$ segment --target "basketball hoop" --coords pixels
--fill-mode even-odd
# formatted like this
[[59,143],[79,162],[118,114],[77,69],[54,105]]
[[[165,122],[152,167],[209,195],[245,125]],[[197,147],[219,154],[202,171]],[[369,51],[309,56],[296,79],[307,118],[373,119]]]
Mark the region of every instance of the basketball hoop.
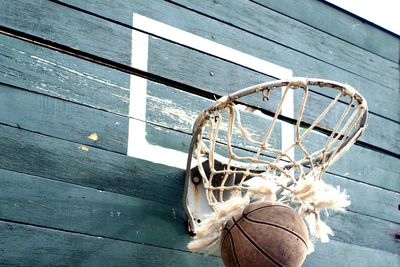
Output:
[[[342,211],[351,204],[346,192],[325,183],[321,179],[324,172],[336,161],[359,139],[366,127],[368,109],[366,100],[351,86],[328,80],[305,78],[293,78],[286,80],[278,80],[249,87],[219,99],[211,106],[200,113],[193,127],[193,136],[188,158],[185,188],[184,206],[187,214],[189,231],[197,235],[188,248],[194,251],[206,251],[219,243],[219,235],[226,223],[233,217],[242,214],[247,205],[255,201],[266,201],[290,207],[303,219],[307,222],[310,235],[315,239],[319,239],[324,242],[329,240],[328,234],[333,234],[329,227],[321,221],[320,212],[326,209]],[[274,111],[261,135],[251,133],[242,118],[256,115],[249,112],[241,103],[245,98],[262,103],[255,106],[265,111],[270,103]],[[307,106],[311,88],[327,90],[328,95],[335,95],[327,106],[321,109],[318,114]],[[273,141],[276,128],[284,124],[292,124],[295,138],[290,146],[276,148]],[[283,117],[282,110],[290,93],[294,94],[297,102],[296,115],[291,118]],[[316,141],[313,136],[317,136],[319,148],[315,149]],[[303,118],[307,115],[308,123],[304,123]],[[310,121],[310,112],[314,115]],[[328,120],[329,130],[325,125]]]

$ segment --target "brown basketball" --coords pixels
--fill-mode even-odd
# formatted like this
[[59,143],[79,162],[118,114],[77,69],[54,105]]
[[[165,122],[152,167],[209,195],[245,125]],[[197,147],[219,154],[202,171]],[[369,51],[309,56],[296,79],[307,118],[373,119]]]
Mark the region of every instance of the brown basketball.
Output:
[[301,266],[304,261],[307,254],[308,232],[305,223],[295,210],[285,205],[276,203],[260,202],[256,202],[248,205],[244,210],[243,213],[230,219],[225,225],[221,235],[221,256],[226,267],[240,266],[242,267],[251,266],[285,266],[289,267],[296,266]]

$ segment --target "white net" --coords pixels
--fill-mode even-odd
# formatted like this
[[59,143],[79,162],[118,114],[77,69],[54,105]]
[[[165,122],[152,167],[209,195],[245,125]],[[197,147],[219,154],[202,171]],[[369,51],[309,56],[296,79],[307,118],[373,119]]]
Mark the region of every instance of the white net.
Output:
[[[354,89],[350,86],[331,81],[316,79],[302,79],[298,79],[276,81],[249,87],[220,99],[212,106],[201,113],[195,123],[191,155],[196,161],[208,204],[216,212],[227,200],[239,197],[245,199],[259,199],[280,202],[291,206],[304,216],[310,228],[310,233],[324,241],[331,232],[329,228],[321,222],[319,212],[324,209],[342,210],[350,204],[347,194],[339,189],[326,184],[321,180],[322,174],[352,146],[361,135],[366,126],[367,106],[365,99]],[[261,100],[256,104],[259,109],[272,110],[272,116],[260,123],[255,119],[254,109],[246,108],[237,103],[249,96],[251,101]],[[279,140],[282,132],[278,130],[285,124],[292,125],[294,140],[283,148]],[[290,94],[295,96],[294,115],[291,119],[283,116],[283,107]],[[311,94],[318,94],[322,88],[331,98],[319,97],[312,99]],[[247,118],[251,122],[244,122]]]

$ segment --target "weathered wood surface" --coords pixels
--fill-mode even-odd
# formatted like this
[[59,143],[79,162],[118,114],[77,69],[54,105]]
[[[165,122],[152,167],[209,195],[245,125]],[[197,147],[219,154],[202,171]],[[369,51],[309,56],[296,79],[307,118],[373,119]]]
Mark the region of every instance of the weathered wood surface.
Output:
[[344,40],[364,49],[395,62],[399,62],[400,43],[398,37],[394,34],[384,31],[372,24],[367,22],[363,19],[345,13],[340,9],[328,4],[324,1],[318,0],[307,0],[303,1],[289,0],[273,1],[275,0],[252,0],[263,6],[283,14],[320,30],[328,34],[333,35],[338,38]]
[[[367,142],[398,154],[400,150],[400,134],[398,134],[400,130],[400,125],[393,121],[384,119],[371,113],[369,122],[370,128],[363,137],[363,140]],[[184,73],[182,74],[182,70],[168,69],[167,73],[175,75],[176,74],[181,73],[184,77],[193,77],[191,68],[204,69],[204,57],[209,57],[200,53],[194,53],[199,57],[195,58],[184,53],[180,53],[183,61],[181,63],[186,61]],[[215,89],[210,89],[211,91],[221,95],[226,94],[233,91],[224,87],[224,84],[228,79],[214,75],[213,79],[202,79],[214,84]],[[6,82],[19,86],[17,83],[24,82],[24,80],[15,79],[15,76],[21,75],[21,71],[15,67],[15,63],[11,61],[10,64],[5,65],[9,72],[6,76]],[[227,73],[233,74],[232,79],[241,83],[240,80],[241,75],[236,75],[238,71],[244,75],[252,72],[250,71],[230,63],[225,63],[220,67],[232,67],[231,72]],[[47,68],[57,64],[57,62],[46,62],[47,60],[45,56],[33,59],[37,61],[35,64],[45,64]],[[164,43],[164,45],[158,47],[162,49],[169,44],[171,47],[169,51],[178,51],[186,48],[181,48],[176,45],[171,44],[161,40],[153,40],[156,42]],[[308,112],[308,121],[315,117],[314,112],[311,108]],[[151,62],[153,66],[166,66],[162,60],[159,62]],[[220,59],[211,58],[213,61],[209,63],[218,64],[223,63]],[[315,101],[323,101],[328,99],[322,97],[318,97],[313,94]],[[308,105],[313,109],[319,110],[322,108],[318,105]],[[10,54],[14,51],[7,51],[5,54],[5,59],[10,58]],[[197,81],[197,79],[202,80],[200,76],[198,76],[192,81]],[[53,72],[54,79],[57,78],[58,74]],[[81,79],[85,79],[84,74],[79,77]],[[191,58],[194,62],[190,62],[187,58]],[[37,87],[41,88],[41,84],[36,84]],[[49,88],[42,88],[42,90],[49,90]],[[116,97],[122,97],[119,95],[112,95]],[[32,57],[28,59],[32,62]],[[260,74],[255,74],[265,78]],[[127,92],[122,93],[126,96]],[[123,95],[121,100],[124,100],[124,96]],[[21,53],[18,56],[22,58]],[[261,105],[265,107],[264,103],[259,105]],[[14,53],[18,53],[15,49]],[[55,79],[53,83],[57,83]],[[78,96],[83,94],[81,92]]]
[[[173,89],[163,85],[149,82],[148,95],[149,95],[148,104],[148,120],[152,122],[190,134],[193,122],[199,112],[205,107],[209,106],[212,101]],[[389,156],[358,146],[353,146],[347,154],[330,168],[329,172],[375,185],[381,186],[390,190],[400,191],[400,185],[399,181],[400,173],[400,167],[396,158]],[[250,125],[251,132],[255,137],[259,134],[265,131],[263,124],[259,125],[253,115],[250,121],[246,121],[244,125]],[[315,143],[311,142],[304,145],[308,148],[313,148],[314,151],[321,147],[320,135],[314,133]],[[358,156],[363,154],[363,157]]]
[[[0,249],[1,253],[0,264],[4,266],[64,266],[66,262],[72,265],[87,266],[174,266],[223,266],[222,261],[216,257],[206,256],[174,250],[129,242],[79,234],[50,229],[41,228],[17,223],[0,221]],[[342,266],[346,267],[361,266],[381,267],[396,266],[400,259],[398,255],[377,250],[354,246],[334,241],[319,246],[317,251],[307,257],[304,266],[322,266],[331,267]],[[338,255],[333,259],[331,255]]]
[[[71,141],[125,154],[127,150],[128,130],[128,117],[120,115],[61,100],[22,89],[6,85],[0,83],[0,123],[9,125],[52,136]],[[105,102],[109,98],[104,98]]]
[[[182,191],[176,188],[182,188],[184,181],[184,171],[134,158],[104,150],[54,138],[44,136],[5,126],[0,126],[1,135],[0,168],[8,169],[49,178],[50,179],[60,180],[89,187],[161,202],[169,204],[177,203],[175,198],[179,193],[182,197]],[[148,177],[156,177],[156,183]]]
[[[162,165],[155,165],[150,162],[128,157],[111,152],[91,147],[84,148],[79,144],[68,141],[59,140],[45,136],[6,126],[0,126],[0,144],[2,148],[0,156],[0,167],[11,170],[81,185],[145,199],[175,205],[177,196],[182,197],[182,191],[176,189],[184,183],[184,171]],[[399,218],[394,212],[397,208],[398,193],[388,191],[346,179],[327,174],[325,178],[329,183],[339,185],[343,188],[346,188],[352,197],[354,203],[349,210],[395,222],[400,222]],[[174,132],[165,132],[165,136],[171,135],[166,140],[178,139],[177,145],[189,146],[190,135]],[[38,164],[38,159],[47,164]],[[157,178],[157,184],[152,180]]]
[[[217,42],[277,64],[293,70],[295,76],[318,77],[346,82],[361,90],[364,96],[370,100],[370,110],[389,118],[400,121],[400,110],[396,104],[400,98],[397,88],[391,89],[359,76],[306,55],[302,53],[270,41],[250,33],[220,22],[205,16],[178,7],[170,3],[155,1],[149,1],[135,5],[127,1],[121,1],[117,3],[101,3],[97,0],[85,1],[75,1],[67,0],[68,3],[78,7],[125,24],[130,27],[132,20],[132,13],[135,12],[153,19]],[[240,81],[235,81],[235,75],[229,75],[229,71],[224,67],[214,66],[214,64],[204,64],[208,69],[202,71],[202,64],[195,77],[200,87],[211,88],[216,86],[209,80],[234,76],[219,87],[238,89],[257,82],[260,80],[251,74],[239,75]],[[166,52],[171,55],[165,58],[164,66],[172,64],[170,58],[181,58],[182,51],[177,52],[173,49]],[[178,73],[183,72],[179,68],[183,63],[179,63],[174,70]],[[215,74],[211,79],[209,75],[210,71]],[[192,83],[196,86],[196,81],[188,81]],[[378,92],[386,92],[381,95],[375,93]],[[191,59],[190,55],[182,57]],[[266,81],[263,77],[261,81]],[[200,66],[192,66],[197,68]]]
[[[186,250],[186,245],[190,238],[186,231],[186,227],[180,195],[182,195],[183,187],[182,183],[175,184],[174,189],[177,195],[172,198],[176,202],[172,204],[162,204],[100,190],[59,182],[15,172],[0,170],[0,183],[4,191],[0,196],[2,207],[0,214],[2,219],[81,233],[159,246]],[[144,179],[151,180],[160,178],[150,174]],[[167,187],[167,183],[157,182]],[[149,188],[146,193],[151,194],[152,192]]]
[[[300,22],[266,8],[262,8],[257,4],[242,0],[232,2],[225,0],[215,2],[211,0],[205,1],[183,0],[173,0],[175,2],[224,22],[279,43],[323,61],[347,70],[369,79],[380,82],[394,89],[398,86],[400,80],[397,72],[399,65],[393,62],[359,48],[323,32],[319,31],[312,27],[307,26]],[[376,72],[380,69],[379,73],[384,69],[390,72],[382,76]],[[390,80],[382,81],[382,77],[387,77]]]
[[[38,103],[44,114],[52,113],[56,119],[47,122],[40,128],[49,129],[45,134],[54,136],[71,141],[63,141],[3,126],[2,138],[1,142],[3,151],[1,159],[1,167],[6,168],[96,188],[106,189],[110,191],[168,203],[174,203],[172,196],[176,194],[174,186],[183,183],[183,170],[175,174],[182,177],[170,176],[176,172],[173,168],[157,166],[155,169],[151,163],[126,157],[111,152],[125,153],[125,147],[120,151],[112,146],[114,135],[108,135],[108,125],[115,125],[116,120],[125,126],[127,122],[127,118],[116,115],[105,118],[99,113],[96,117],[95,111],[83,106],[71,103],[64,103],[60,100],[52,99],[46,96],[40,96],[29,92],[31,101],[23,101],[27,92],[21,90],[4,87],[0,88],[4,94],[1,99],[6,103],[16,98],[21,99],[21,103]],[[370,186],[327,174],[326,178],[334,184],[339,184],[344,188],[348,189],[353,198],[358,199],[353,204],[354,210],[363,212],[378,217],[394,220],[393,212],[396,208],[394,200],[399,195]],[[148,124],[146,125],[149,141],[159,139],[157,145],[161,145],[187,153],[191,135],[180,132],[170,131]],[[15,112],[17,116],[28,119],[21,119],[15,120],[10,112],[2,112],[1,122],[35,131],[40,129],[30,126],[40,122],[41,117],[38,109],[34,109],[36,104],[25,107],[28,112],[39,116],[29,116],[24,112]],[[58,119],[66,110],[73,114],[77,113],[84,114],[83,118],[93,122],[77,128],[71,128],[66,132],[57,130],[63,128],[64,124],[69,124],[72,118]],[[380,171],[375,171],[376,184],[389,187],[393,185],[392,190],[399,191],[397,181],[398,174],[394,173],[380,179]],[[147,177],[148,175],[164,177],[169,184],[153,184]],[[82,135],[81,132],[86,133],[96,132],[100,140],[105,138],[106,142],[99,142],[89,139],[86,134]],[[69,142],[73,141],[109,150],[110,151],[88,147],[89,152],[82,150],[82,145]],[[378,209],[370,210],[371,202],[387,207],[388,211]],[[35,163],[36,158],[47,159],[46,169]],[[347,173],[352,171],[347,160],[337,162],[345,164]],[[142,182],[130,176],[134,173],[143,178]],[[128,134],[121,131],[122,137],[118,136],[117,140],[121,140]],[[172,124],[173,120],[166,120],[165,124]],[[52,108],[63,106],[63,110]],[[18,151],[20,154],[14,155],[13,151]],[[189,129],[181,128],[179,130],[189,131]],[[360,163],[360,172],[364,166]],[[394,160],[392,165],[397,166]],[[161,120],[155,120],[158,124]],[[178,128],[180,124],[174,124]],[[148,192],[157,191],[152,194]],[[11,120],[7,121],[8,116]],[[159,140],[163,140],[161,144]]]
[[[220,265],[221,261],[214,257],[205,257],[187,252],[185,246],[189,238],[185,229],[182,205],[183,170],[125,156],[128,120],[130,75],[8,37],[0,36],[0,186],[3,192],[0,196],[0,251],[0,265],[103,265],[124,266],[133,264],[147,266]],[[245,3],[252,8],[226,12],[218,18],[218,7],[207,11],[214,19],[167,2],[129,2],[67,1],[97,14],[116,20],[112,22],[58,3],[43,1],[0,2],[0,24],[130,66],[131,24],[133,11],[290,68],[291,61],[295,61],[295,75],[326,74],[317,76],[348,82],[356,87],[364,88],[368,99],[378,99],[371,105],[370,133],[364,141],[399,154],[398,139],[400,115],[398,103],[398,75],[382,82],[376,77],[386,77],[398,72],[398,65],[341,40],[330,55],[319,49],[328,49],[333,46],[325,41],[338,39],[330,35],[317,45],[317,49],[301,51],[311,45],[308,41],[276,44],[274,33],[261,28],[259,36],[252,34],[261,27],[244,18],[230,23],[256,6],[258,14],[269,14],[278,23],[287,23],[308,36],[327,37],[323,33],[250,2]],[[317,245],[317,252],[308,258],[305,266],[391,266],[399,263],[399,242],[395,239],[399,229],[398,206],[400,199],[398,158],[357,146],[324,177],[328,182],[346,188],[353,200],[348,213],[330,216],[328,223],[337,234],[329,244]],[[202,88],[220,95],[259,81],[264,81],[270,77],[167,41],[150,37],[149,72]],[[186,152],[191,138],[191,125],[196,114],[213,101],[154,82],[148,82],[147,115],[145,124],[147,142]],[[335,56],[345,50],[364,57],[356,62],[352,55],[342,54],[349,59],[342,65]],[[207,2],[198,3],[182,0],[182,4],[192,4],[201,13]],[[370,66],[382,65],[377,74],[371,74]],[[254,114],[248,114],[250,121],[258,122]],[[364,70],[360,65],[373,59]],[[211,6],[221,5],[221,1],[214,1]],[[96,132],[98,140],[89,139]],[[299,44],[301,52],[292,50]],[[240,5],[245,2],[237,1],[232,5]],[[243,77],[250,77],[251,81],[243,81]]]
[[[142,244],[76,233],[67,232],[10,222],[0,221],[0,266],[22,266],[26,267],[43,266],[125,266],[223,266],[222,262],[219,257],[195,254],[177,250]],[[394,261],[391,254],[379,251],[375,251],[376,255],[388,255],[392,258],[386,262]]]
[[[121,153],[126,153],[127,127],[127,122],[129,94],[129,75],[68,56],[64,55],[7,37],[0,37],[1,44],[0,51],[2,76],[1,80],[33,91],[40,94],[32,96],[30,106],[15,110],[7,108],[16,97],[21,97],[20,104],[29,102],[29,94],[10,88],[4,88],[2,100],[4,103],[1,115],[3,123],[14,125],[18,124],[23,128],[38,132],[50,131],[47,134],[68,140],[96,146]],[[147,120],[152,123],[191,134],[192,124],[200,111],[210,105],[212,101],[162,85],[156,83],[148,82]],[[345,157],[334,165],[330,171],[340,175],[400,192],[399,176],[400,168],[397,159],[359,146],[354,146]],[[75,105],[60,103],[48,97],[40,96],[44,94],[61,98],[81,104]],[[113,116],[104,112],[97,113],[86,106],[117,113],[124,116]],[[99,140],[93,141],[87,137],[92,133],[99,134]],[[45,112],[53,115],[46,119],[39,111]],[[178,149],[187,152],[186,146]],[[148,137],[149,141],[153,140],[151,133]],[[32,110],[29,114],[24,110]],[[54,127],[54,123],[62,124]],[[251,129],[257,126],[255,122]],[[82,120],[88,123],[81,124]],[[257,132],[256,128],[251,132]],[[371,161],[375,164],[366,163]]]
[[[187,250],[186,245],[190,238],[186,231],[180,193],[178,192],[174,198],[175,204],[162,204],[155,202],[98,190],[5,170],[0,170],[0,184],[4,192],[0,197],[0,201],[3,207],[0,212],[1,219],[34,225],[97,236],[182,250]],[[400,225],[352,212],[338,215],[334,215],[327,221],[336,233],[333,239],[346,243],[396,253],[398,252],[399,245],[394,236]],[[182,191],[182,184],[175,187],[176,191]],[[147,179],[156,179],[157,177],[148,176]],[[368,231],[368,237],[364,233]]]

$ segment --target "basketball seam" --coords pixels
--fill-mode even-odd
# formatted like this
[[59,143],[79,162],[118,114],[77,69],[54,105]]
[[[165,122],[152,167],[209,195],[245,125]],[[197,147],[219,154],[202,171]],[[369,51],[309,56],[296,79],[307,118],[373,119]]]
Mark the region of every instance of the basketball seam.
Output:
[[[238,261],[235,248],[234,241],[232,236],[230,230],[232,227],[229,229],[225,227],[225,228],[227,232],[227,233],[224,238],[222,242],[221,243],[221,250],[228,236],[228,234],[231,239],[231,241],[233,252],[234,258],[236,263],[238,267],[240,267],[239,261]],[[236,223],[235,220],[233,226],[237,224]]]
[[[255,209],[251,211],[248,213],[247,214],[247,215],[252,213],[261,209],[272,207],[280,207],[289,209],[293,209],[291,207],[283,205],[273,204],[269,204],[271,205],[266,205]],[[245,214],[244,212],[243,210],[243,214]]]
[[246,214],[243,210],[243,215],[238,221],[243,220],[241,219],[245,218],[251,221],[259,223],[264,223],[273,226],[275,226],[282,229],[290,232],[296,236],[301,240],[308,250],[308,246],[307,243],[301,236],[294,232],[288,229],[286,229],[281,226],[277,224],[271,224],[263,222],[257,221],[248,217],[248,215],[249,215],[254,212],[265,208],[274,207],[280,207],[285,208],[292,209],[291,207],[283,205],[271,204],[270,205],[266,205],[253,210]]
[[281,267],[286,267],[280,263],[275,259],[267,253],[258,245],[254,242],[240,226],[236,221],[234,218],[232,218],[236,224],[236,225],[242,234],[249,240],[252,245],[256,247],[257,251],[258,250],[265,256],[278,266]]
[[256,211],[260,210],[264,208],[273,207],[281,207],[291,209],[293,209],[287,206],[274,204],[269,204],[271,205],[266,205],[253,210],[246,214],[245,211],[246,210],[243,210],[242,215],[241,219],[240,217],[238,221],[238,222],[248,215],[251,214]]
[[278,228],[288,232],[294,235],[299,238],[306,247],[308,251],[308,246],[305,240],[298,234],[297,233],[278,224],[271,223],[260,221],[250,218],[245,215],[246,219],[252,222],[259,223],[259,224],[263,224]]
[[233,238],[230,232],[230,230],[228,233],[231,239],[232,248],[235,261],[238,267],[240,267],[239,260],[237,258],[235,246]]

